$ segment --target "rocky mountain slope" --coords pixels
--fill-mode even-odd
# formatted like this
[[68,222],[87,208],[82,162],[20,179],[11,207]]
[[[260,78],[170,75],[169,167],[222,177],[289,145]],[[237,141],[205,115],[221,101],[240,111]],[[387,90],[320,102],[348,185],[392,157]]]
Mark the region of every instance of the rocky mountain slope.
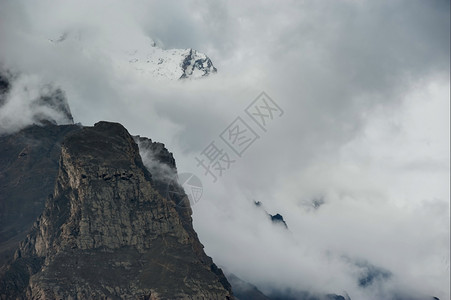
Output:
[[67,134],[81,128],[75,125],[56,125],[49,123],[45,127],[34,125],[11,135],[0,136],[0,265],[11,258],[19,242],[24,239],[38,216],[42,213],[47,195],[52,194],[57,174],[61,148],[61,142]]
[[221,271],[205,253],[192,227],[189,207],[177,206],[174,201],[163,197],[154,186],[155,180],[144,166],[136,143],[124,127],[115,123],[99,122],[93,127],[86,127],[68,134],[61,146],[61,155],[53,193],[47,199],[43,213],[35,223],[30,233],[18,248],[12,261],[1,269],[0,296],[4,299],[17,298],[32,299],[173,299],[233,299],[231,287]]
[[[36,219],[43,210],[46,197],[53,192],[54,185],[57,174],[62,142],[67,134],[81,128],[73,124],[73,120],[69,107],[62,91],[58,89],[47,89],[46,93],[28,103],[36,113],[30,122],[35,124],[17,132],[7,134],[10,129],[16,127],[9,119],[5,121],[7,124],[0,122],[0,265],[10,259],[20,240],[24,239]],[[9,106],[8,95],[15,80],[12,74],[0,68],[0,110],[3,105]],[[56,125],[56,121],[63,120],[70,125]]]

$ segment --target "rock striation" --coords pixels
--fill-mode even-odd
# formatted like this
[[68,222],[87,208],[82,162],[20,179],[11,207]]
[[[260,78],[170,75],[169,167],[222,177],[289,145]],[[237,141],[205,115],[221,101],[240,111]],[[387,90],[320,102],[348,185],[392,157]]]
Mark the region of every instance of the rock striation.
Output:
[[209,299],[233,299],[230,285],[222,272],[205,253],[192,226],[190,207],[177,206],[174,200],[165,198],[155,186],[155,180],[143,164],[138,147],[133,138],[122,125],[116,123],[101,122],[68,134],[61,146],[61,157],[53,193],[47,199],[43,213],[34,224],[32,230],[16,251],[14,259],[2,268],[0,274],[0,294],[2,299]]

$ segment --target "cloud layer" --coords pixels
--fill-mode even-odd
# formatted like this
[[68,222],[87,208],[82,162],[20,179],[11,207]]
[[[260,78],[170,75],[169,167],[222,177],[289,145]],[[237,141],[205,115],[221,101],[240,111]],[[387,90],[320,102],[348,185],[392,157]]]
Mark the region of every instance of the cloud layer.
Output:
[[[179,172],[195,172],[204,184],[204,197],[193,207],[195,227],[208,252],[218,264],[267,292],[290,289],[340,293],[346,291],[352,299],[389,299],[395,295],[426,295],[449,299],[449,95],[450,9],[448,1],[270,1],[254,2],[222,1],[144,1],[129,3],[114,1],[41,2],[32,6],[23,1],[0,1],[0,60],[6,68],[23,73],[25,77],[44,83],[51,82],[65,91],[76,122],[91,125],[100,119],[120,122],[132,132],[162,142],[175,154]],[[238,115],[255,127],[243,110],[264,90],[286,113],[271,123],[266,132],[254,127],[260,138],[214,183],[197,165],[196,158],[212,140],[227,151],[219,135]],[[163,48],[192,48],[208,54],[219,72],[203,80],[183,81],[162,81],[117,67],[114,53],[140,48],[150,38]],[[262,210],[255,209],[254,201],[262,201],[270,214],[282,213],[290,231],[273,225]],[[363,288],[358,280],[369,268],[362,265],[390,272]],[[24,120],[28,116],[20,103],[24,98],[20,90],[7,100],[15,105],[15,114]],[[69,36],[61,43],[51,43],[65,33]],[[316,209],[312,202],[320,200],[324,203]]]

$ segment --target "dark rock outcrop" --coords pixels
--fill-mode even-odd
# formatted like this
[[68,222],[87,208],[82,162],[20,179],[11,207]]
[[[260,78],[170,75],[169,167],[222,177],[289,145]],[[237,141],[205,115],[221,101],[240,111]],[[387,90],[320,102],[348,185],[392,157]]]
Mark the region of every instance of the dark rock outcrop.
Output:
[[17,250],[13,261],[2,268],[0,276],[0,294],[2,298],[53,299],[233,299],[231,287],[222,272],[205,253],[192,227],[190,209],[177,206],[173,200],[163,197],[153,184],[152,176],[144,166],[137,145],[124,127],[117,123],[99,122],[93,127],[86,127],[68,135],[61,146],[61,157],[53,193],[48,199],[41,217],[36,221],[30,233]]
[[176,181],[177,174],[176,163],[172,153],[169,152],[162,143],[154,142],[149,138],[138,136],[133,137],[139,148],[140,155],[145,166],[151,174],[154,187],[159,191],[162,196],[166,197],[168,185]]
[[276,223],[283,224],[285,228],[288,228],[286,223],[283,218],[283,216],[277,213],[278,214],[273,215],[269,214],[270,217],[272,222]]
[[10,84],[7,72],[3,71],[0,67],[0,107],[4,104],[6,97],[7,93],[8,93],[10,88]]
[[283,216],[278,213],[274,215],[271,214],[266,211],[261,201],[254,201],[254,205],[259,208],[264,210],[266,214],[269,218],[274,224],[279,224],[283,225],[287,230],[289,228],[283,218]]

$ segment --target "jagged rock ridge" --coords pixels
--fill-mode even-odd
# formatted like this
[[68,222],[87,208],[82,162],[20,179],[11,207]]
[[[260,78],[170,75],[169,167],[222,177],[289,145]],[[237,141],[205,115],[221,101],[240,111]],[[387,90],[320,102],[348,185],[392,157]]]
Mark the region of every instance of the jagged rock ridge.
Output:
[[273,223],[278,224],[282,224],[287,230],[288,228],[288,227],[282,215],[278,213],[274,215],[273,215],[269,213],[264,209],[263,204],[259,201],[254,201],[254,205],[259,208],[264,210],[266,214]]
[[54,191],[47,201],[44,211],[25,240],[16,252],[14,261],[2,269],[0,291],[3,299],[9,297],[51,299],[127,299],[232,299],[231,287],[222,272],[204,252],[191,223],[190,210],[177,206],[172,200],[164,198],[152,185],[152,176],[143,165],[137,145],[127,131],[120,124],[100,122],[93,127],[84,128],[68,135],[61,146],[61,158]]
[[283,218],[283,216],[278,213],[274,215],[269,214],[270,217],[272,222],[277,223],[283,224],[285,228],[289,228],[288,227],[286,223]]

